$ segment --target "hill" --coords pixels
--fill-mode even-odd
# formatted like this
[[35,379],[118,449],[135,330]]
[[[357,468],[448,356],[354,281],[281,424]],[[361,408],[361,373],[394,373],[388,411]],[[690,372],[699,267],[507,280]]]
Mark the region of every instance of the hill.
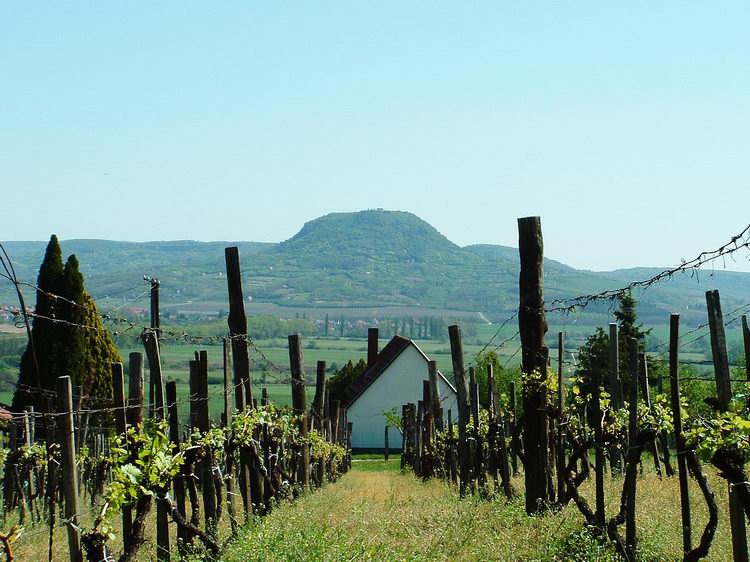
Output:
[[[333,213],[308,222],[294,237],[280,243],[171,241],[138,243],[97,240],[69,240],[62,243],[64,254],[78,254],[87,285],[103,307],[147,305],[145,275],[158,277],[162,282],[162,307],[193,311],[216,311],[226,307],[226,286],[223,248],[237,244],[241,251],[245,293],[257,306],[266,302],[278,312],[286,307],[327,309],[376,308],[388,307],[482,312],[491,319],[501,319],[517,307],[518,255],[515,248],[484,244],[459,247],[412,213],[377,210],[350,213]],[[726,310],[745,303],[750,285],[750,274],[705,271],[696,278],[682,275],[639,296],[641,318],[662,321],[671,311],[682,311],[686,320],[703,318],[705,289],[720,288]],[[548,301],[623,286],[632,281],[649,277],[659,270],[642,268],[604,272],[582,271],[550,259],[545,260],[545,288]],[[6,242],[6,246],[22,278],[33,282],[47,242]],[[577,321],[601,321],[601,313],[609,311],[606,302],[576,317]],[[8,283],[0,286],[0,303],[15,302]]]

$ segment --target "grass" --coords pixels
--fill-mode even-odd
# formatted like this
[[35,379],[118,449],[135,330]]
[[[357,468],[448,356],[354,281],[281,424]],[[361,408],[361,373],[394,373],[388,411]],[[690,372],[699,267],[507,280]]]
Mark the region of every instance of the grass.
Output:
[[[474,498],[460,499],[455,489],[437,480],[423,482],[410,474],[401,474],[397,454],[386,463],[379,454],[355,456],[352,470],[338,481],[301,498],[295,503],[281,503],[268,517],[252,519],[228,545],[221,559],[226,562],[278,561],[407,560],[417,562],[457,560],[551,561],[619,561],[611,546],[598,542],[583,528],[582,517],[572,503],[560,511],[531,518],[525,515],[522,496],[509,503],[502,499],[485,501]],[[638,481],[637,521],[641,561],[668,561],[681,559],[681,537],[677,478],[658,480],[644,460],[647,471]],[[707,467],[720,510],[719,528],[707,561],[732,560],[728,527],[726,483]],[[14,548],[17,560],[47,560],[47,524],[28,525]],[[696,485],[691,483],[694,543],[698,540],[707,516]],[[149,519],[147,540],[139,553],[138,560],[155,561],[155,522],[153,510]],[[58,518],[54,533],[54,560],[68,559],[66,533]],[[610,516],[617,508],[622,480],[606,479],[607,511]],[[85,499],[82,503],[84,528],[91,523],[94,513]],[[222,542],[229,538],[228,522],[224,519],[220,528]],[[593,481],[581,486],[592,505]],[[110,520],[119,535],[119,516],[113,513]],[[517,491],[523,492],[523,480],[519,476],[513,483]],[[121,550],[120,536],[112,544],[115,554]],[[14,523],[13,514],[1,527],[6,530]],[[175,526],[171,523],[172,545],[175,540]],[[190,561],[206,559],[196,554]]]
[[[380,458],[355,459],[353,470],[335,484],[301,499],[296,504],[284,505],[264,519],[254,521],[227,550],[223,558],[227,562],[312,560],[331,561],[356,560],[394,560],[427,561],[459,560],[558,561],[620,560],[612,547],[596,540],[583,528],[582,517],[572,503],[560,511],[532,518],[526,516],[522,497],[510,502],[502,500],[484,501],[474,498],[460,499],[455,489],[439,481],[422,482],[409,474],[401,474],[397,456],[386,463]],[[681,560],[681,538],[677,478],[662,481],[648,471],[638,482],[638,527],[641,561]],[[731,547],[725,514],[722,510],[719,529],[708,560],[718,561],[731,560]],[[696,542],[707,518],[694,485],[694,533]],[[608,481],[608,514],[617,509],[622,480]],[[712,473],[711,479],[720,506],[726,508],[726,485]],[[518,477],[513,484],[518,491],[523,491],[523,481]],[[583,485],[584,494],[591,496],[593,483]]]

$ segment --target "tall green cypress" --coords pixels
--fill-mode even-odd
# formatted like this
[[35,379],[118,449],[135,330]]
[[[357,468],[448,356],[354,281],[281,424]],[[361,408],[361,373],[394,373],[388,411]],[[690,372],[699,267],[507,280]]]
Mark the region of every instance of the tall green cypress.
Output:
[[44,407],[38,391],[39,385],[44,389],[52,389],[58,376],[57,351],[60,345],[59,326],[46,318],[55,318],[59,313],[59,301],[46,293],[56,294],[63,275],[62,253],[57,236],[51,235],[37,279],[36,305],[34,311],[36,315],[32,321],[32,332],[36,353],[34,353],[30,341],[21,357],[19,378],[12,402],[12,410],[21,411],[28,406],[34,406],[38,411]]
[[[13,408],[17,411],[29,405],[34,405],[36,409],[46,409],[36,389],[38,385],[47,390],[54,390],[59,376],[70,375],[73,385],[82,388],[90,406],[94,408],[105,407],[112,400],[111,363],[121,360],[109,333],[103,326],[94,300],[86,291],[76,255],[71,255],[63,267],[60,246],[54,235],[48,246],[47,253],[40,269],[38,285],[42,291],[38,291],[32,334],[39,363],[40,379],[38,384],[30,344],[22,359],[18,385],[13,402]],[[47,296],[45,292],[64,297],[59,299]],[[52,322],[48,318],[60,319],[65,322]]]

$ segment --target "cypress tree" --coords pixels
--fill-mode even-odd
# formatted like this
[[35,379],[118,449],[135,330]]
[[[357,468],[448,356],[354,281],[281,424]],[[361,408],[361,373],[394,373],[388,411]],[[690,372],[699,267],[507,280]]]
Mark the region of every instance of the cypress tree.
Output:
[[[111,363],[121,360],[109,333],[103,325],[93,298],[86,291],[76,255],[71,255],[63,267],[60,247],[56,236],[52,236],[38,278],[37,302],[32,331],[40,374],[38,382],[30,343],[22,358],[18,385],[13,401],[14,412],[32,404],[37,410],[46,410],[46,405],[39,398],[38,386],[45,390],[54,391],[58,376],[69,375],[74,385],[82,387],[91,407],[105,407],[112,400]],[[47,318],[63,319],[66,323],[54,323]],[[59,299],[48,296],[44,293],[51,293],[65,298]]]
[[52,235],[47,247],[37,280],[36,305],[34,309],[36,315],[32,320],[32,333],[36,350],[36,362],[30,342],[21,357],[19,378],[12,402],[12,411],[22,411],[28,406],[33,406],[38,410],[44,409],[38,390],[40,384],[43,389],[51,389],[50,381],[56,381],[59,372],[56,359],[60,341],[58,325],[46,319],[57,317],[59,301],[46,293],[56,294],[63,275],[62,252],[57,237]]

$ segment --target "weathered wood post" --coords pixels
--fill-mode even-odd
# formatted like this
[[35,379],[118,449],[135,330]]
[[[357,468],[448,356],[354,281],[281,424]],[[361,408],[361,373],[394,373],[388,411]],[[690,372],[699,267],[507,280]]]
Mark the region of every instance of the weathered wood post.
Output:
[[423,464],[423,428],[424,406],[424,402],[420,399],[417,403],[417,408],[416,419],[414,428],[415,434],[415,441],[414,470],[415,474],[421,477],[424,475]]
[[[115,410],[115,426],[117,435],[127,439],[127,425],[126,416],[127,412],[124,391],[124,376],[122,363],[111,363],[112,375],[113,395]],[[131,535],[132,529],[132,509],[128,506],[123,506],[122,513],[122,520],[123,538],[126,542]]]
[[[169,437],[175,451],[179,451],[180,447],[179,426],[179,422],[177,406],[177,394],[175,381],[170,381],[166,383],[166,396],[169,427]],[[185,519],[186,515],[185,493],[184,474],[178,474],[173,480],[173,486],[175,498],[175,505],[178,513]],[[181,526],[177,526],[177,541],[180,554],[184,554],[190,536],[186,529]]]
[[[746,379],[749,384],[750,382],[750,328],[748,325],[747,315],[742,315],[742,327],[745,359]],[[747,398],[747,404],[750,409],[750,392]]]
[[[150,323],[151,331],[157,334],[157,341],[161,336],[159,328],[160,328],[159,288],[160,284],[159,279],[147,277],[145,278],[150,284]],[[155,405],[156,401],[156,383],[152,375],[149,380],[149,400],[148,404],[150,417],[154,416]]]
[[[612,409],[616,411],[622,409],[624,404],[623,390],[619,372],[619,345],[618,324],[615,322],[609,324],[609,359],[608,380],[610,392],[610,397]],[[614,444],[610,450],[611,472],[613,476],[617,474],[622,474],[622,454],[617,444]]]
[[565,441],[563,428],[565,405],[564,372],[564,332],[558,332],[558,374],[557,381],[558,385],[557,398],[557,409],[558,415],[556,431],[557,446],[556,451],[557,455],[556,462],[557,490],[558,494],[557,498],[560,505],[564,505],[565,493],[565,483],[564,479],[565,461]]
[[634,560],[636,549],[636,490],[637,468],[636,463],[630,460],[635,455],[634,450],[639,447],[638,438],[637,410],[638,394],[638,341],[634,338],[629,339],[629,366],[631,379],[629,401],[628,458],[626,469],[626,550],[630,558]]
[[[648,378],[648,364],[645,353],[639,353],[638,357],[639,363],[639,382],[641,386],[641,391],[645,405],[650,411],[652,407],[650,396],[650,390]],[[660,460],[656,438],[648,443],[648,448],[654,458],[655,470],[660,479],[662,476]]]
[[[163,385],[159,343],[157,327],[156,329],[144,331],[141,336],[149,363],[150,381],[150,388],[154,390],[154,400],[152,404],[153,408],[151,414],[159,420],[165,419],[164,385]],[[168,561],[170,556],[168,516],[168,508],[165,501],[157,499],[156,503],[157,513],[156,521],[157,531],[157,559],[161,562]]]
[[[486,494],[486,480],[484,468],[484,455],[483,444],[480,437],[479,418],[479,390],[474,367],[469,367],[470,379],[470,404],[472,419],[473,455],[473,470],[474,480],[478,486],[480,493]],[[472,484],[472,494],[474,491],[474,481]]]
[[73,408],[71,380],[69,376],[58,377],[57,388],[57,408],[61,429],[59,433],[61,450],[61,467],[64,502],[64,511],[67,522],[67,528],[69,551],[69,557],[72,562],[82,562],[82,555],[79,522],[79,506],[77,468],[75,454]]
[[517,421],[517,409],[516,386],[515,381],[509,381],[509,402],[510,412],[509,433],[511,437],[510,456],[511,460],[512,476],[518,476],[518,460],[515,439],[515,433]]
[[461,496],[466,495],[466,488],[472,481],[471,459],[468,441],[467,428],[470,414],[469,409],[468,395],[469,391],[464,362],[460,329],[459,325],[451,325],[449,329],[449,335],[454,375],[457,391],[458,421],[458,444],[460,492]]
[[[200,463],[200,467],[203,503],[206,528],[209,533],[215,537],[217,533],[217,516],[216,491],[214,479],[214,465],[213,456],[210,451],[205,451]],[[200,432],[204,435],[210,430],[210,425],[208,385],[208,359],[206,350],[200,350],[199,355],[197,377],[196,399],[197,403],[197,421]]]
[[[669,447],[669,441],[667,429],[663,429],[660,433],[659,440],[660,448],[663,455],[663,459],[665,468],[665,474],[669,477],[673,477],[675,474],[671,461],[671,457]],[[657,380],[657,392],[660,394],[664,394],[664,389],[662,373],[659,372]]]
[[144,369],[143,354],[138,352],[131,352],[129,356],[128,383],[128,399],[127,422],[129,426],[136,427],[143,424],[144,384]]
[[400,467],[402,470],[406,467],[407,451],[407,430],[406,432],[407,424],[407,405],[403,404],[401,411],[401,426],[402,442],[400,463]]
[[153,409],[150,413],[158,419],[165,419],[163,385],[158,336],[156,331],[146,330],[141,335],[149,364],[150,380],[150,385],[155,391],[154,398]]
[[[543,350],[547,324],[544,308],[543,281],[544,276],[543,257],[543,241],[540,217],[518,218],[520,267],[519,285],[520,303],[518,315],[522,352],[522,371],[531,379],[545,381],[547,366]],[[549,461],[548,454],[546,394],[546,384],[526,384],[523,394],[524,412],[523,438],[525,461],[525,490],[526,512],[530,515],[542,512],[551,502],[547,478]]]
[[670,319],[669,359],[671,407],[673,414],[673,428],[675,439],[680,493],[683,548],[683,552],[688,554],[692,549],[690,501],[688,483],[688,471],[682,427],[679,387],[679,314],[671,314]]
[[442,432],[444,428],[444,425],[442,417],[442,409],[440,405],[440,400],[438,386],[438,371],[436,361],[430,360],[428,363],[428,371],[430,390],[430,395],[433,420],[436,430]]
[[[303,367],[303,360],[301,343],[299,334],[288,335],[290,364],[292,379],[292,398],[294,414],[299,417],[299,435],[304,439],[308,433],[305,378]],[[298,476],[298,480],[305,490],[309,490],[310,474],[310,453],[308,444],[302,444],[298,453],[300,462]]]
[[384,461],[388,462],[389,458],[389,426],[385,424],[384,439]]
[[[723,413],[728,410],[732,398],[731,381],[724,326],[719,294],[717,290],[706,291],[706,296],[712,352],[719,404],[719,408]],[[732,532],[733,558],[735,562],[748,562],[748,546],[744,513],[741,502],[734,488],[730,484],[729,489],[730,517],[730,524]]]
[[[236,409],[240,412],[244,412],[248,404],[252,403],[251,389],[249,384],[250,376],[250,367],[248,351],[247,319],[245,314],[238,246],[225,248],[225,262],[226,266],[229,303],[228,325],[230,335],[232,354],[232,363],[234,374],[235,397]],[[252,500],[250,492],[250,463],[248,455],[241,455],[238,479],[246,519],[252,511]]]
[[596,524],[601,531],[605,526],[604,469],[603,431],[602,424],[602,417],[600,395],[600,379],[598,371],[594,370],[592,378],[592,403],[594,431],[595,455],[595,516]]
[[[224,410],[223,421],[226,428],[232,428],[234,409],[234,404],[232,399],[233,389],[233,375],[231,361],[231,344],[228,339],[223,338],[223,358]],[[234,463],[235,455],[234,448],[227,448],[225,460],[225,478],[227,494],[227,508],[233,535],[237,532],[237,526],[235,498],[236,493],[235,488]],[[171,426],[171,409],[170,411],[170,428]],[[167,400],[170,401],[168,392]]]
[[[326,389],[326,361],[318,361],[316,375],[316,389],[312,409],[314,426],[319,431],[321,435],[325,435],[324,419],[324,404]],[[322,486],[324,482],[325,470],[325,459],[320,459],[317,464],[316,471],[316,477],[318,486]]]

